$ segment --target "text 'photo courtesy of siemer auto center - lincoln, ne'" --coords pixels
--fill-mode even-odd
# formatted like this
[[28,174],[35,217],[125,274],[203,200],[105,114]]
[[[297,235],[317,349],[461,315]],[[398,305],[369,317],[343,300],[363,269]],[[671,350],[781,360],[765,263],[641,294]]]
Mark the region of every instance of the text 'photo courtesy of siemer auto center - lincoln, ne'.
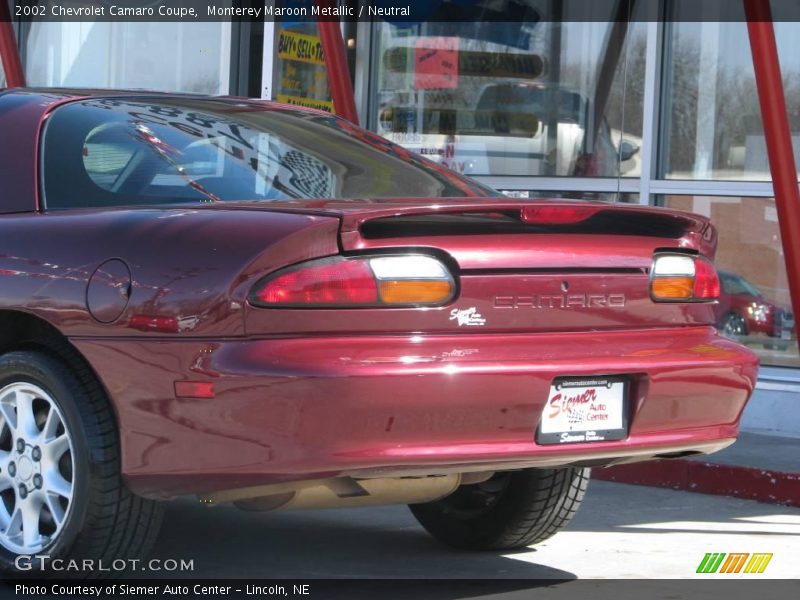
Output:
[[456,598],[644,594],[657,599],[796,594],[800,496],[800,357],[795,316],[800,308],[800,4],[791,0],[0,0],[0,598],[179,597]]

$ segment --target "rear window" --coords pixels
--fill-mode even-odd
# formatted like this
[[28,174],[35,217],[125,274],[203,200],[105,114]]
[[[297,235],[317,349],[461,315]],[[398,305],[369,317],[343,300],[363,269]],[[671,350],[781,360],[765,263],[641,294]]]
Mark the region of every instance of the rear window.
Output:
[[234,201],[266,202],[299,199],[351,199],[356,198],[497,196],[497,192],[428,161],[407,150],[333,116],[244,102],[208,99],[98,99],[73,103],[57,109],[48,122],[43,143],[43,180],[45,204],[50,209]]

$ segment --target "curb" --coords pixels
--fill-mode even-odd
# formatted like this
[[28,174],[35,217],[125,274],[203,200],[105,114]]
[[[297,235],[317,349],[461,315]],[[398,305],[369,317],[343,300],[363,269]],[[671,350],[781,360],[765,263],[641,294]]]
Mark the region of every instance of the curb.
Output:
[[800,474],[765,470],[756,468],[710,463],[696,460],[674,459],[620,465],[592,470],[593,479],[631,484],[674,489],[698,493],[727,496],[795,507],[800,507]]

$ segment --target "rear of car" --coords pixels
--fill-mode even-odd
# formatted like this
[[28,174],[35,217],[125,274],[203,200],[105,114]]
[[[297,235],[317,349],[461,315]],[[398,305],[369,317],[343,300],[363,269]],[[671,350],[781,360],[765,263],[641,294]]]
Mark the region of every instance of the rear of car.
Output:
[[[709,258],[716,239],[705,219],[654,210],[551,201],[516,203],[497,199],[441,200],[435,209],[428,201],[297,203],[283,210],[317,218],[337,218],[336,251],[282,265],[271,254],[269,271],[242,282],[244,336],[236,339],[140,339],[133,345],[102,339],[79,341],[78,348],[93,364],[104,365],[109,352],[126,356],[104,369],[123,391],[116,399],[132,448],[125,459],[130,485],[145,495],[197,493],[208,503],[234,502],[247,511],[407,503],[424,527],[444,543],[465,548],[513,548],[541,542],[569,522],[585,492],[589,467],[713,452],[734,442],[741,414],[754,386],[758,361],[750,351],[717,333],[712,321],[720,284]],[[144,412],[132,389],[141,393],[143,377],[159,402]],[[172,369],[140,371],[150,356],[171,355]],[[151,435],[156,421],[162,443],[139,445]],[[262,209],[242,208],[254,222],[266,217]],[[173,401],[163,396],[180,383]]]
[[[406,503],[431,534],[454,547],[513,548],[541,542],[566,524],[581,502],[592,466],[710,452],[731,444],[756,378],[757,360],[749,350],[719,335],[713,325],[720,283],[712,263],[717,233],[703,217],[643,207],[548,200],[514,201],[330,115],[241,100],[121,96],[70,100],[46,115],[42,151],[42,216],[8,219],[4,240],[15,252],[2,260],[0,273],[14,273],[15,291],[31,314],[54,321],[83,366],[70,381],[69,393],[48,395],[78,456],[105,457],[104,465],[136,499],[137,518],[152,521],[153,499],[195,494],[208,503],[233,502],[248,510]],[[20,528],[12,551],[55,549],[56,554],[95,554],[63,533],[93,510],[74,482],[93,470],[76,459],[62,475],[71,493],[58,526],[31,546]],[[88,430],[99,414],[108,437],[99,448],[69,432]],[[37,361],[41,390],[66,367],[19,355],[14,362]],[[23,447],[25,468],[34,463],[35,440]],[[58,290],[56,301],[42,290]]]
[[[548,201],[521,204],[487,200],[479,206],[445,201],[436,209],[410,201],[380,206],[349,205],[340,209],[342,250],[337,256],[296,264],[267,276],[252,289],[245,315],[249,336],[285,336],[281,341],[254,340],[250,351],[272,364],[279,353],[286,375],[301,372],[311,377],[282,383],[282,392],[314,417],[300,435],[313,442],[318,453],[305,456],[315,471],[330,461],[349,474],[362,474],[389,470],[413,474],[422,464],[442,472],[523,466],[611,464],[641,458],[683,455],[722,448],[735,438],[738,419],[754,384],[756,360],[750,352],[718,335],[712,325],[719,281],[706,255],[712,252],[716,238],[708,222],[695,217],[643,209]],[[253,378],[252,386],[271,385]]]

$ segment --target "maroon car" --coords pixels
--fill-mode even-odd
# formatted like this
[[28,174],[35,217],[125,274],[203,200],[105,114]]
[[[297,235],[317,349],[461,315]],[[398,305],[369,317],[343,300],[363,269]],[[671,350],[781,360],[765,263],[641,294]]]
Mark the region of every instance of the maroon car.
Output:
[[717,322],[719,330],[726,336],[735,338],[739,336],[755,334],[761,334],[771,337],[782,337],[785,322],[790,316],[790,312],[769,301],[764,296],[755,286],[739,275],[728,272],[720,272],[721,292],[717,307]]
[[720,282],[712,264],[716,232],[703,217],[653,208],[572,201],[510,200],[325,112],[247,100],[116,92],[11,90],[0,95],[0,464],[0,565],[9,572],[20,555],[100,559],[138,558],[154,543],[164,500],[190,494],[207,503],[234,503],[245,510],[407,504],[425,528],[442,542],[462,548],[509,549],[541,542],[564,526],[582,501],[590,467],[711,452],[732,444],[758,372],[755,354],[718,334],[713,326]]

